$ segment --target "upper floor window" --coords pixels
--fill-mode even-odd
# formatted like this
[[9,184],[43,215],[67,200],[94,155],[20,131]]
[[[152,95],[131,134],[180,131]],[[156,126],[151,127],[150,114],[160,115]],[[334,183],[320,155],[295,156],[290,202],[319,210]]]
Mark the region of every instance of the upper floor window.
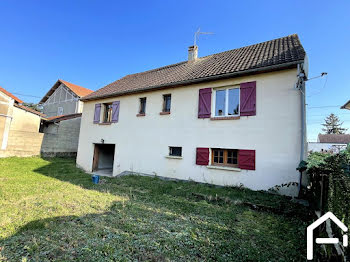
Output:
[[104,116],[103,121],[104,123],[108,123],[112,122],[112,111],[113,107],[112,103],[107,103],[103,104],[104,106]]
[[165,94],[167,95],[163,95],[163,107],[162,112],[170,112],[171,104],[171,94]]
[[146,97],[142,97],[144,98],[140,98],[139,114],[141,115],[145,115],[146,107]]
[[215,91],[215,116],[223,116],[221,117],[230,116],[239,116],[240,112],[240,89],[238,88],[227,88],[225,89],[219,89]]

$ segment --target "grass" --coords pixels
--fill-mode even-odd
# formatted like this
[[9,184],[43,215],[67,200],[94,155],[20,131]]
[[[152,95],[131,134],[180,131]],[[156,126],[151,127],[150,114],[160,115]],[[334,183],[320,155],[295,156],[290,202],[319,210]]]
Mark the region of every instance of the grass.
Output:
[[[167,261],[305,261],[305,230],[308,224],[305,218],[306,210],[283,197],[241,188],[222,188],[189,182],[174,182],[164,181],[157,178],[130,176],[119,178],[103,178],[98,186],[91,183],[91,176],[76,168],[73,159],[9,158],[0,160],[0,261]],[[299,211],[294,213],[283,214],[255,210],[239,203],[244,201],[281,210]],[[217,197],[230,201],[216,201]],[[206,197],[200,199],[198,195]]]

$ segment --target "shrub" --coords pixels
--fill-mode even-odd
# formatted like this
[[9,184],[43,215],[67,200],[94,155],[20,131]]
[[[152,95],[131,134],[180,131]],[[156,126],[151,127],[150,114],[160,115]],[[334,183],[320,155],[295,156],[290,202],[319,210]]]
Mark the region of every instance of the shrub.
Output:
[[[309,176],[309,184],[307,188],[307,195],[310,202],[315,209],[324,211],[324,213],[330,211],[336,215],[346,226],[350,226],[350,146],[345,150],[335,155],[317,153],[313,153],[309,156],[307,164],[307,173]],[[338,228],[333,228],[336,235],[340,236]],[[347,255],[349,256],[349,250]]]

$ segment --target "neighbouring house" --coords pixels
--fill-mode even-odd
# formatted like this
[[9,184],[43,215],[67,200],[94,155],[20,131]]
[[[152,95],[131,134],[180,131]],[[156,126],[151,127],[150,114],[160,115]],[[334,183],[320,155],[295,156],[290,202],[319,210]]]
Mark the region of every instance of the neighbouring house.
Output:
[[350,110],[350,100],[342,106],[341,109],[346,109]]
[[332,153],[338,153],[342,150],[345,149],[350,142],[350,134],[320,134],[319,133],[317,142],[309,142],[308,145],[308,150],[311,154],[311,152]]
[[0,157],[21,156],[29,156],[40,155],[40,153],[43,136],[39,131],[41,120],[45,117],[42,113],[22,105],[23,101],[4,89],[0,87]]
[[39,102],[43,108],[43,112],[47,117],[51,117],[72,114],[81,113],[83,109],[83,102],[80,101],[80,98],[89,94],[93,92],[92,90],[73,84],[63,80],[59,79]]
[[48,157],[53,156],[76,156],[78,146],[81,117],[81,113],[83,109],[83,102],[80,101],[80,98],[93,92],[92,90],[73,84],[63,80],[58,80],[41,100],[40,103],[47,118],[42,121],[41,131],[44,135],[41,151],[41,155]]
[[[175,64],[135,74],[128,75],[82,98],[84,103],[77,159],[77,165],[87,171],[117,175],[135,173],[221,185],[234,186],[241,185],[256,190],[267,190],[277,185],[290,182],[300,182],[300,176],[296,168],[301,160],[305,158],[307,150],[305,124],[305,82],[308,70],[307,56],[297,35],[290,36],[203,57],[198,57],[198,46],[191,46],[188,51],[188,60]],[[283,194],[296,195],[299,190],[294,187],[284,189]]]
[[41,149],[41,155],[45,157],[65,156],[66,157],[75,157],[77,153],[81,120],[81,113],[76,114],[72,114],[60,116],[52,117],[43,120],[42,127],[42,131],[44,135],[43,141]]

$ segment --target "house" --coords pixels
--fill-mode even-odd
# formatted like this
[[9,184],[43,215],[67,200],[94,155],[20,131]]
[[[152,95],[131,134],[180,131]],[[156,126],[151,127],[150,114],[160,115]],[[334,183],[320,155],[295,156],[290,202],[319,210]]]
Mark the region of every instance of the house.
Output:
[[43,106],[43,111],[48,117],[42,121],[41,131],[44,135],[41,151],[41,155],[46,157],[57,156],[76,156],[78,146],[81,117],[81,113],[83,109],[83,102],[80,101],[80,98],[93,92],[92,90],[59,79],[41,100],[39,103]]
[[37,111],[22,105],[23,101],[18,98],[0,86],[0,157],[21,156],[29,156],[40,155],[41,144],[43,138],[43,134],[39,133],[40,124],[45,115]]
[[350,142],[350,134],[319,134],[318,137],[318,141],[316,142],[309,142],[308,145],[308,151],[311,152],[334,153],[338,153],[342,150],[345,149]]
[[78,99],[93,92],[92,90],[79,86],[63,80],[59,79],[39,102],[43,108],[43,113],[48,117],[67,115],[72,114],[81,113],[83,109],[83,103]]
[[[222,185],[241,185],[256,190],[266,190],[286,182],[299,182],[300,176],[296,168],[306,154],[305,125],[305,82],[308,70],[307,56],[296,34],[261,43],[203,57],[198,57],[198,46],[191,46],[188,51],[188,60],[175,64],[135,74],[128,75],[82,98],[84,104],[76,165],[89,172],[106,173],[117,175],[133,173]],[[282,194],[297,195],[297,188],[288,188]]]
[[346,109],[350,110],[350,100],[342,106],[341,109]]

